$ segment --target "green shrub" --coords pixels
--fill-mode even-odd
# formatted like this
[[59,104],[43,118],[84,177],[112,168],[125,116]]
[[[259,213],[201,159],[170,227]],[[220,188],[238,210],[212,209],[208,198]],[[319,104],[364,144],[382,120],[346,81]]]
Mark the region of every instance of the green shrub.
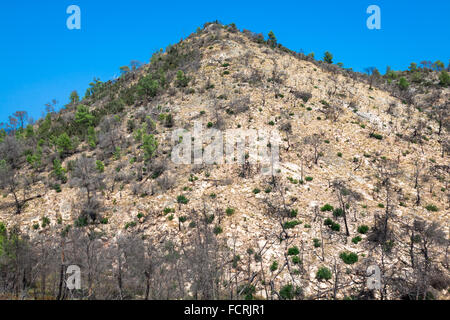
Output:
[[252,192],[255,194],[256,194],[260,193],[260,189],[259,188],[255,188],[255,190],[254,188]]
[[340,254],[340,258],[345,262],[343,263],[349,264],[353,264],[357,262],[358,260],[358,256],[356,253],[350,252],[343,252]]
[[45,217],[42,217],[42,228],[44,228],[49,225],[50,225],[50,221],[49,218]]
[[137,86],[137,92],[139,96],[155,97],[158,93],[160,88],[160,84],[164,83],[165,81],[165,77],[163,80],[163,74],[158,80],[156,75],[150,74],[140,79]]
[[226,211],[226,215],[229,216],[233,215],[235,211],[235,209],[231,208],[227,208]]
[[436,205],[432,204],[430,204],[425,207],[428,211],[435,212],[439,211],[439,209]]
[[215,215],[213,214],[209,215],[206,217],[206,222],[207,224],[211,224],[214,220],[215,219]]
[[314,245],[314,247],[317,248],[321,247],[321,241],[319,239],[315,238],[313,239]]
[[166,215],[172,212],[175,212],[175,210],[171,208],[166,207],[163,211],[165,215]]
[[321,208],[320,210],[323,212],[328,211],[333,211],[334,207],[329,204],[328,203],[326,204],[322,207]]
[[332,58],[333,60],[333,56],[330,52],[326,51],[324,54],[324,56],[323,61],[329,64],[332,64],[333,63]]
[[190,80],[184,73],[182,70],[180,70],[177,72],[176,79],[176,85],[179,87],[186,87],[188,84]]
[[144,151],[144,159],[146,160],[150,160],[153,156],[158,146],[158,143],[154,136],[155,135],[149,134],[151,135],[144,134],[143,139],[143,143],[142,147]]
[[309,182],[313,180],[313,177],[308,176],[304,179],[308,182]]
[[83,128],[87,128],[93,124],[95,117],[89,112],[89,108],[87,106],[83,105],[79,105],[75,114],[75,122]]
[[297,246],[295,246],[288,249],[288,254],[289,256],[293,255],[297,255],[299,254],[299,250]]
[[108,218],[105,217],[101,219],[100,222],[102,224],[108,224]]
[[293,264],[297,264],[295,265],[301,264],[301,260],[300,257],[296,256],[293,256],[292,259]]
[[232,264],[233,268],[237,268],[238,264],[238,263],[241,259],[242,258],[238,255],[235,255],[233,258],[233,262]]
[[128,222],[126,223],[124,228],[127,229],[131,227],[135,227],[136,226],[136,222],[132,221],[133,222]]
[[286,229],[291,229],[300,224],[301,224],[301,222],[297,220],[292,220],[294,221],[288,221],[283,224],[283,227]]
[[342,209],[340,208],[336,208],[335,210],[334,208],[333,215],[335,217],[339,217],[343,216],[344,213]]
[[450,76],[448,72],[444,70],[440,73],[439,78],[440,82],[438,83],[442,86],[447,87],[445,86],[450,86]]
[[240,292],[241,292],[245,299],[246,300],[253,300],[253,295],[255,294],[256,290],[255,286],[248,284],[242,286],[240,286],[239,291]]
[[177,203],[182,204],[186,204],[190,201],[183,195],[179,195],[177,198]]
[[355,236],[357,237],[352,238],[352,242],[355,244],[357,244],[363,239],[359,236]]
[[340,231],[341,227],[340,224],[336,223],[333,223],[331,227],[331,230],[336,231]]
[[220,226],[216,226],[214,229],[214,234],[217,235],[222,233],[223,231],[223,230]]
[[71,139],[67,134],[67,133],[64,132],[56,139],[55,144],[60,155],[64,155],[72,151],[74,147]]
[[369,227],[366,225],[362,225],[358,227],[357,231],[362,234],[366,234],[369,230]]
[[57,193],[61,193],[62,192],[61,185],[59,184],[55,184],[54,183],[53,188]]
[[98,172],[103,173],[105,168],[104,163],[102,161],[98,160],[96,162],[96,167]]
[[274,272],[275,271],[278,269],[278,262],[276,261],[274,261],[270,267],[270,271]]
[[369,136],[376,139],[381,140],[383,139],[383,136],[379,134],[375,133],[370,133]]
[[398,84],[401,90],[406,90],[409,86],[409,82],[405,79],[407,78],[401,77]]
[[74,223],[76,227],[84,227],[88,225],[88,221],[87,217],[81,217],[81,216],[74,222],[76,223]]
[[332,278],[332,274],[330,270],[326,267],[320,267],[316,274],[316,277],[319,281],[324,280],[328,280]]

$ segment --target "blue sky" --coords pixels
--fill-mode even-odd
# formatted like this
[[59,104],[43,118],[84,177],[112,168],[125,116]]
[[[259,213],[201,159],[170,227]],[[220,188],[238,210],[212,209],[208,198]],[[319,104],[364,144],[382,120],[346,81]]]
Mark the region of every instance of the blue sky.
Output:
[[[450,57],[450,26],[448,18],[450,10],[450,0],[416,1],[412,0],[368,1],[359,0],[337,1],[333,0],[309,1],[209,1],[138,1],[71,0],[9,1],[5,0],[0,3],[0,58],[2,62],[0,82],[0,122],[5,121],[9,115],[18,110],[26,110],[36,120],[41,116],[45,104],[53,99],[58,100],[60,106],[67,103],[70,92],[76,89],[82,97],[89,83],[95,76],[105,81],[119,73],[119,67],[127,64],[132,60],[148,62],[152,53],[189,35],[205,22],[217,19],[226,24],[233,22],[239,27],[266,34],[272,29],[280,43],[293,50],[303,49],[305,53],[315,52],[317,58],[321,58],[324,51],[330,51],[334,56],[334,62],[342,62],[345,66],[361,71],[368,66],[377,66],[383,73],[388,65],[395,69],[404,69],[413,61],[419,62],[425,59],[435,61],[439,59],[447,65]],[[73,3],[81,8],[81,30],[68,30],[66,26],[66,8]],[[366,26],[367,15],[366,8],[373,3],[381,8],[381,30],[369,30]]]

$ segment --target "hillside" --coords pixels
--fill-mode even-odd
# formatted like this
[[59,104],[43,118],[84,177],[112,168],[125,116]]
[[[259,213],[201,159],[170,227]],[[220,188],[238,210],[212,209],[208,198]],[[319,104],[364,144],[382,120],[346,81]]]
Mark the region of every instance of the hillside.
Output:
[[[106,82],[95,81],[81,101],[74,95],[71,103],[59,112],[52,112],[35,124],[3,136],[0,146],[2,198],[0,202],[0,265],[4,273],[0,295],[11,296],[60,298],[64,297],[119,299],[218,299],[233,298],[290,299],[401,299],[448,299],[449,277],[448,253],[449,241],[449,87],[441,84],[439,71],[422,71],[423,80],[414,83],[412,73],[370,77],[290,51],[272,40],[266,41],[259,35],[211,22],[181,42],[153,55],[150,64],[124,68],[120,78]],[[173,136],[174,130],[183,129],[193,133],[194,123],[223,132],[231,129],[264,130],[268,145],[279,144],[279,169],[263,175],[263,166],[247,155],[244,163],[176,164],[171,157],[175,146],[186,141]],[[84,287],[75,293],[59,289],[60,269],[72,264],[81,265]],[[377,264],[383,276],[382,288],[371,290],[366,285],[367,267]],[[402,75],[411,83],[405,88],[399,85]],[[15,239],[23,245],[14,248],[7,245]],[[15,254],[7,258],[1,255],[11,249]],[[273,140],[278,132],[280,141]]]

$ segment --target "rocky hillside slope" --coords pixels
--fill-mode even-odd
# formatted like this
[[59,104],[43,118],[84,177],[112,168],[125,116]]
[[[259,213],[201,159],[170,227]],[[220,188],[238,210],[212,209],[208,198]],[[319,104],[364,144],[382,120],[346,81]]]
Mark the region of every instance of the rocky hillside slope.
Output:
[[[94,235],[103,248],[120,248],[120,239],[129,237],[151,243],[164,258],[166,250],[178,252],[183,262],[160,262],[168,273],[162,281],[151,277],[153,291],[169,298],[319,298],[448,298],[449,193],[448,118],[449,89],[439,85],[438,73],[429,72],[434,79],[425,89],[416,83],[402,90],[382,77],[373,82],[366,76],[292,52],[273,41],[265,41],[258,35],[213,23],[173,46],[154,54],[149,64],[133,69],[123,68],[123,76],[113,81],[92,83],[83,101],[75,100],[61,111],[52,113],[27,130],[19,130],[17,140],[26,155],[16,166],[18,207],[8,184],[4,184],[4,196],[0,201],[0,219],[8,230],[17,228],[32,241],[46,236],[60,251],[60,241],[71,232]],[[172,132],[180,128],[193,131],[195,121],[203,123],[203,130],[253,129],[266,131],[269,137],[279,131],[280,168],[271,174],[262,174],[261,164],[246,160],[244,164],[176,164],[170,159],[174,146],[182,141],[173,141]],[[373,264],[381,269],[383,286],[374,290],[367,287],[367,268]],[[156,290],[157,283],[176,283],[171,295]],[[179,284],[178,267],[191,273]],[[117,254],[109,266],[116,275],[118,265]],[[207,287],[201,273],[211,277],[212,287]],[[130,263],[119,272],[132,272]],[[99,287],[90,282],[90,294]],[[207,248],[200,254],[196,247]]]

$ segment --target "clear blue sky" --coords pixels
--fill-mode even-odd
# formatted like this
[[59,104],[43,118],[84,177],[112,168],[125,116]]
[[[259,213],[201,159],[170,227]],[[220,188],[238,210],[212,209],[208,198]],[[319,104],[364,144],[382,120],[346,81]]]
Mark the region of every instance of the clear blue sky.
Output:
[[[335,62],[343,62],[345,66],[361,71],[368,66],[377,66],[383,73],[388,64],[394,69],[404,69],[413,61],[419,62],[425,59],[435,61],[439,59],[447,65],[450,57],[450,0],[419,1],[415,0],[371,0],[269,1],[162,1],[136,0],[118,1],[92,0],[35,0],[21,1],[3,0],[0,5],[0,59],[2,63],[0,82],[0,122],[6,120],[7,116],[18,110],[26,110],[36,121],[41,115],[45,103],[55,99],[62,105],[67,103],[70,92],[76,89],[82,97],[90,81],[96,76],[105,82],[117,74],[120,66],[128,64],[132,59],[147,62],[153,52],[186,37],[205,22],[217,19],[226,24],[234,22],[240,30],[244,28],[266,35],[272,29],[280,43],[293,50],[303,49],[305,53],[313,52],[321,59],[325,50],[332,52]],[[366,7],[376,3],[381,9],[381,30],[369,30],[366,26]],[[73,3],[81,8],[81,30],[68,30],[66,26],[66,9]]]

